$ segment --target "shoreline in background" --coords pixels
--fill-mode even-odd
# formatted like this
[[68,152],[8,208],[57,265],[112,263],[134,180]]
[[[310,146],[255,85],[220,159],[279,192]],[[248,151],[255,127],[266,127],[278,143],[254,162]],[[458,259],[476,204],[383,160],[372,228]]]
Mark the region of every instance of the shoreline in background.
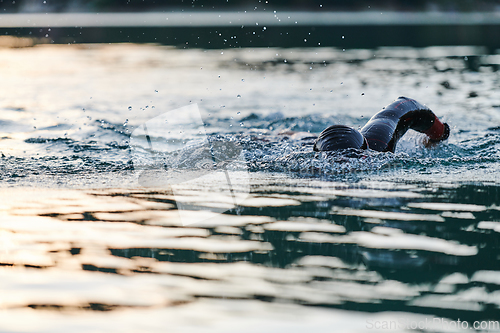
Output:
[[500,46],[500,13],[492,12],[463,13],[435,12],[300,12],[235,12],[176,12],[122,13],[57,13],[35,14],[0,14],[0,35],[44,39],[46,43],[62,44],[83,43],[155,43],[185,48],[280,47],[314,47],[323,46],[343,48],[373,48],[385,46],[404,46],[417,47],[459,45],[484,46],[493,54]]
[[478,12],[466,13],[444,12],[375,12],[371,11],[363,12],[312,12],[280,11],[268,12],[224,11],[204,12],[196,11],[165,11],[161,12],[123,13],[33,13],[0,14],[0,28],[51,28],[62,27],[66,28],[81,27],[244,27],[252,27],[257,30],[269,26],[285,27],[292,26],[445,26],[449,25],[470,26],[500,25],[500,12]]

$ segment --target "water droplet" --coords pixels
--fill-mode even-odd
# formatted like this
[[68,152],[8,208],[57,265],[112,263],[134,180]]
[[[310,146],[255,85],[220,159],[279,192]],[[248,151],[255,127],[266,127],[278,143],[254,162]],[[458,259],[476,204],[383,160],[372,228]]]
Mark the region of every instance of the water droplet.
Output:
[[237,115],[240,115],[241,113],[242,112],[237,112]]
[[266,30],[268,28],[264,27],[263,26],[263,30]]
[[129,106],[128,109],[130,112],[132,110],[132,106]]
[[157,92],[158,94],[158,90],[154,90],[156,94]]
[[360,94],[363,96],[366,94],[364,92]]
[[245,80],[243,79],[240,80],[243,82],[245,82]]
[[339,83],[342,85],[343,85],[343,82]]
[[232,127],[234,125],[230,124],[229,127]]
[[222,54],[224,54],[223,50],[221,53]]
[[128,125],[128,119],[126,119],[126,120],[123,124],[124,127]]
[[304,42],[307,42],[307,39],[304,39]]
[[345,38],[342,34],[342,39],[344,39]]
[[288,60],[284,59],[284,63],[287,63],[287,61]]
[[242,123],[241,121],[240,126],[243,127],[244,125],[243,121]]
[[240,96],[238,93],[237,98],[241,98],[241,94]]

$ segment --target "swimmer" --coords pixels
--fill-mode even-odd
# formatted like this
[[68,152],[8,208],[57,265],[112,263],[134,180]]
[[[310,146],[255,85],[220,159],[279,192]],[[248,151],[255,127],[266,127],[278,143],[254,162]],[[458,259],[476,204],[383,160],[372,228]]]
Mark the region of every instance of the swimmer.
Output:
[[342,125],[333,125],[323,130],[315,142],[313,151],[333,151],[350,148],[361,149],[370,149],[381,152],[394,152],[399,139],[410,129],[426,134],[430,144],[440,142],[445,140],[449,137],[450,131],[448,124],[442,123],[430,109],[414,100],[406,97],[399,97],[398,99],[374,115],[360,131],[350,127]]

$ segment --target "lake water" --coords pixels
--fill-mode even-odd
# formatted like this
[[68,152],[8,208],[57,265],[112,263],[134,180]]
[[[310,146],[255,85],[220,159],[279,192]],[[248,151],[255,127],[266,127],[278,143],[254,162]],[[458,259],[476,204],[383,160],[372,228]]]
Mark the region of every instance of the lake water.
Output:
[[[46,45],[0,51],[1,198],[0,205],[0,332],[300,332],[307,331],[364,332],[375,330],[445,332],[476,328],[486,331],[499,330],[500,282],[499,247],[500,217],[499,193],[500,104],[498,68],[500,56],[474,47],[388,48],[373,50],[346,50],[329,48],[184,50],[154,45]],[[361,159],[312,152],[314,137],[331,123],[358,127],[399,96],[408,96],[430,107],[451,129],[450,139],[434,148],[423,148],[421,134],[409,131],[401,140],[395,153],[370,153]],[[211,147],[211,169],[203,166],[206,143]]]

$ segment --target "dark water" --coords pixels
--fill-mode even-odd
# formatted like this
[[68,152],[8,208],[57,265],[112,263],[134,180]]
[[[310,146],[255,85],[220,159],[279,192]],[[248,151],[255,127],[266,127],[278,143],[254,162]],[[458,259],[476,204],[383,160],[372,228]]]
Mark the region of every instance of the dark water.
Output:
[[[498,330],[500,274],[498,270],[500,219],[498,173],[499,105],[496,55],[482,55],[482,50],[470,47],[378,50],[298,49],[180,50],[148,45],[83,45],[6,49],[0,53],[2,74],[0,165],[2,184],[0,207],[1,330],[7,332],[80,332],[287,331],[369,331],[387,324],[394,331],[413,330],[418,323],[421,331],[455,331],[475,324],[487,331]],[[402,94],[426,104],[453,129],[447,142],[427,150],[419,133],[407,133],[394,154],[371,153],[362,159],[312,152],[313,139],[327,124],[363,125],[370,116]],[[206,142],[221,149],[210,155],[217,171],[204,172]],[[199,118],[188,118],[195,109]]]

